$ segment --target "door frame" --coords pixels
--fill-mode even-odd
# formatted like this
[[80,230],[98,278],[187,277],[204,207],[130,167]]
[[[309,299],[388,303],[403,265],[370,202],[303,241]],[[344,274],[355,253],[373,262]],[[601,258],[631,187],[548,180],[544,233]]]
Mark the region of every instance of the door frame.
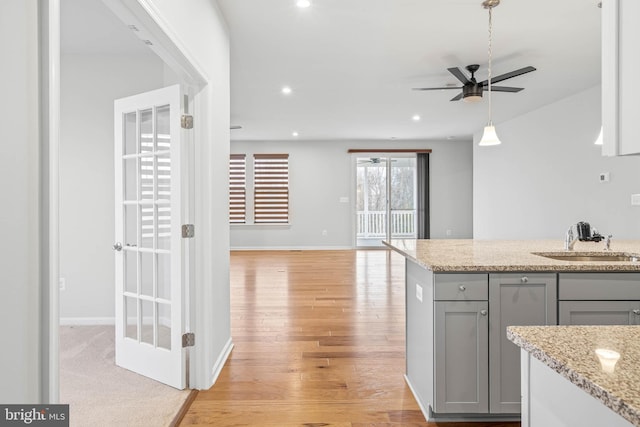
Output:
[[[60,46],[60,0],[41,0],[39,4],[38,12],[42,30],[40,34],[40,77],[43,85],[40,90],[42,119],[40,128],[42,177],[43,192],[41,201],[43,246],[41,250],[42,274],[42,289],[41,302],[43,313],[40,323],[41,381],[41,402],[58,403],[60,383],[59,368],[59,243],[59,180],[60,106],[60,71],[61,67]],[[104,2],[118,17],[129,24],[134,24],[140,31],[136,33],[141,39],[150,40],[153,44],[151,48],[176,74],[185,88],[192,106],[198,105],[201,110],[192,112],[204,117],[210,112],[206,102],[198,103],[193,100],[208,84],[205,74],[185,47],[171,37],[171,33],[153,6],[146,0],[110,0]],[[210,380],[209,375],[190,367],[206,357],[206,345],[195,346],[192,357],[188,358],[189,385],[206,385]],[[190,262],[188,275],[195,278],[187,300],[189,317],[185,323],[195,325],[198,315],[193,297],[203,288],[204,281],[198,279],[201,272]],[[192,202],[193,206],[192,217],[207,217],[206,206]],[[200,343],[206,343],[210,339],[207,331],[203,331],[198,338]],[[188,164],[192,167],[189,180],[197,173],[194,158]],[[195,143],[199,133],[192,135]],[[194,189],[192,185],[190,191],[193,196]]]

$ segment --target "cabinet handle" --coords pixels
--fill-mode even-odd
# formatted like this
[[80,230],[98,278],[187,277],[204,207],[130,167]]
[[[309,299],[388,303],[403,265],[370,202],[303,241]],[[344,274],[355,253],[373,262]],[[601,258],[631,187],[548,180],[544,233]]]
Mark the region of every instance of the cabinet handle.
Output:
[[460,285],[459,288],[460,291],[463,292],[467,289],[466,288],[464,285]]
[[488,312],[486,311],[488,310],[481,310],[480,313],[482,316],[486,316]]
[[636,309],[632,310],[633,314],[638,315],[640,315],[640,309]]
[[523,283],[527,283],[529,280],[527,276],[523,276],[521,279],[522,284]]

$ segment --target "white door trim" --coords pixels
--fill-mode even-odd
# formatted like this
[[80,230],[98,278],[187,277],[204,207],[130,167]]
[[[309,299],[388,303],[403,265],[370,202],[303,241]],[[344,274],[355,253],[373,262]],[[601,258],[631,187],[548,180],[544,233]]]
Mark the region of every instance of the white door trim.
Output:
[[[41,146],[44,160],[49,168],[42,170],[43,182],[48,184],[40,209],[42,220],[42,236],[48,236],[48,244],[41,252],[43,259],[41,265],[48,268],[47,273],[42,272],[41,293],[41,304],[46,309],[41,320],[40,338],[41,348],[41,388],[42,402],[55,403],[59,402],[59,342],[58,331],[60,323],[59,314],[59,213],[58,209],[59,191],[59,171],[58,167],[60,116],[60,0],[44,0],[39,3],[39,13],[46,26],[41,34],[40,51],[42,79],[48,83],[40,89],[43,118],[41,132]],[[198,93],[209,83],[200,67],[187,50],[168,29],[166,24],[148,0],[109,0],[103,2],[126,22],[123,16],[127,16],[145,31],[139,36],[147,36],[153,43],[153,49],[184,82],[193,89],[192,93]],[[210,341],[206,330],[198,338],[199,345],[195,347],[190,362],[191,367],[206,358],[206,343]],[[211,383],[211,374],[197,369],[190,369],[192,385],[203,387]],[[190,273],[195,278],[191,292],[193,296],[202,286],[201,268]],[[196,325],[195,319],[207,313],[196,313],[197,304],[191,298],[189,310],[191,314],[192,325]],[[196,202],[194,216],[204,217],[203,206]],[[208,113],[202,109],[198,113]],[[196,180],[199,173],[196,169]]]

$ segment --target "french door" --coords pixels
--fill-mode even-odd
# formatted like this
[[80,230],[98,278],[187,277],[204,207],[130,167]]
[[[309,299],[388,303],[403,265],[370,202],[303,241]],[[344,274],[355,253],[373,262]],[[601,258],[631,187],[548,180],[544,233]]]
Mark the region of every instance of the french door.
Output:
[[417,221],[416,214],[416,156],[395,154],[391,156],[373,153],[369,156],[359,155],[355,157],[356,167],[356,247],[383,247],[382,241],[397,238],[415,238]]
[[185,319],[183,308],[186,284],[183,279],[183,265],[184,253],[181,233],[183,198],[181,168],[182,155],[181,136],[181,88],[177,85],[121,99],[115,101],[115,204],[116,208],[115,235],[116,318],[115,357],[117,365],[179,389],[186,388],[186,370],[182,339]]

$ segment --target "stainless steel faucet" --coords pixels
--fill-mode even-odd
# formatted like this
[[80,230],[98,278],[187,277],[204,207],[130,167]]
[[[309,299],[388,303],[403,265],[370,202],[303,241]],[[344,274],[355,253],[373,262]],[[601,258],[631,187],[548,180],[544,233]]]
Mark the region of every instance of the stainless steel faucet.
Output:
[[574,235],[574,228],[576,228],[576,224],[572,224],[568,229],[566,232],[565,236],[564,247],[565,250],[569,251],[573,250],[575,243],[578,239],[577,235],[577,231]]

